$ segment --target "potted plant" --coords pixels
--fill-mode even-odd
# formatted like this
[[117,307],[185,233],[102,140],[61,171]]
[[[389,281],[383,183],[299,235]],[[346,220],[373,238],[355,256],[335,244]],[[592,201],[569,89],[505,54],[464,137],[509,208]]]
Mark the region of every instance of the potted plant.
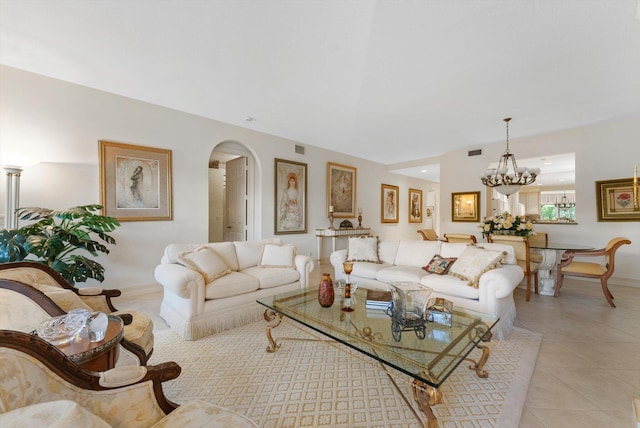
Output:
[[58,272],[71,284],[84,282],[91,278],[100,282],[104,281],[104,266],[77,251],[85,251],[95,257],[100,253],[108,254],[109,250],[105,244],[116,244],[115,239],[108,234],[113,231],[121,224],[114,218],[94,213],[102,209],[101,205],[94,204],[74,207],[61,211],[35,207],[18,208],[18,216],[22,220],[35,222],[13,230],[0,230],[0,263],[28,260],[46,264]]

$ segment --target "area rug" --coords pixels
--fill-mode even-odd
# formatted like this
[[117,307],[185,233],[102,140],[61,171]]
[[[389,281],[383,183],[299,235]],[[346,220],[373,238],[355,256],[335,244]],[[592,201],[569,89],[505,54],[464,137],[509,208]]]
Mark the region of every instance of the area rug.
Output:
[[[257,322],[195,341],[183,341],[170,330],[156,332],[154,351],[150,364],[175,360],[183,369],[178,379],[163,383],[165,394],[172,401],[182,403],[194,399],[201,399],[230,409],[247,416],[264,428],[307,427],[417,427],[421,425],[378,363],[342,345],[333,342],[314,340],[319,334],[284,322],[273,331],[275,339],[285,337],[308,340],[282,341],[280,349],[274,353],[266,353],[265,322]],[[492,353],[485,367],[489,374],[488,379],[480,379],[463,362],[442,385],[443,403],[433,407],[441,427],[517,427],[542,339],[541,334],[515,327],[506,341],[493,340],[488,343]],[[413,404],[410,377],[396,372],[392,378]],[[476,360],[481,353],[476,349],[470,356]]]

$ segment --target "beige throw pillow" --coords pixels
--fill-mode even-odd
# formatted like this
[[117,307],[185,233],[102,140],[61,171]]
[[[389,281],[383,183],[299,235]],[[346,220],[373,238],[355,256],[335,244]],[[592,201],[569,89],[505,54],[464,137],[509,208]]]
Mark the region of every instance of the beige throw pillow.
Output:
[[295,269],[295,265],[296,247],[293,245],[287,245],[263,244],[261,257],[258,266],[264,268],[272,268],[276,267],[281,268],[288,268]]
[[349,237],[348,244],[347,261],[360,262],[367,262],[380,263],[378,255],[378,237]]
[[207,283],[211,282],[230,273],[231,271],[222,258],[213,250],[205,246],[195,249],[197,250],[181,253],[177,258],[178,262],[183,265],[200,273]]
[[478,247],[468,246],[450,268],[448,274],[467,281],[470,286],[478,289],[479,279],[482,274],[499,266],[504,254],[504,252],[488,250]]

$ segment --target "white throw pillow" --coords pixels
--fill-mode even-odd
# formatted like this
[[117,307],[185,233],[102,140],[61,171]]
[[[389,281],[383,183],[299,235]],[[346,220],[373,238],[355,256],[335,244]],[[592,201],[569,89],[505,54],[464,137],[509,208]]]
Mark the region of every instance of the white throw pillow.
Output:
[[230,273],[231,269],[227,266],[222,258],[213,250],[205,246],[202,246],[193,251],[185,252],[181,253],[177,259],[179,263],[200,273],[204,278],[206,283],[209,283],[221,277]]
[[347,261],[360,262],[369,262],[380,263],[378,253],[378,237],[349,237],[348,244]]
[[276,267],[281,268],[288,268],[295,269],[296,246],[290,244],[286,245],[263,244],[262,253],[258,266],[265,268],[272,268]]
[[464,280],[468,281],[468,285],[478,289],[479,279],[482,274],[499,266],[504,254],[503,252],[484,249],[479,247],[468,246],[450,268],[448,274]]

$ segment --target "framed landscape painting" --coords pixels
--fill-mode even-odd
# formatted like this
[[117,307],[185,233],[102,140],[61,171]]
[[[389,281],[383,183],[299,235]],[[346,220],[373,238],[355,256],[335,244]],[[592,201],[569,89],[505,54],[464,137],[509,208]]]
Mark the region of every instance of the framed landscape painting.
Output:
[[284,234],[307,233],[307,164],[303,163],[279,159],[275,159],[275,223],[274,230],[275,234]]
[[105,215],[113,217],[120,221],[139,221],[172,220],[172,202],[171,151],[163,149],[99,140],[100,163],[101,201]]
[[470,192],[452,193],[452,222],[480,222],[480,191],[476,192]]
[[356,217],[356,195],[357,169],[354,167],[328,162],[327,167],[327,217],[332,209],[334,218],[352,218]]
[[399,187],[385,184],[381,184],[381,223],[399,223]]
[[409,188],[408,200],[409,204],[408,208],[409,212],[409,223],[422,223],[423,219],[422,210],[422,190],[414,189]]
[[596,181],[597,222],[614,221],[640,221],[640,210],[638,206],[638,183],[631,178],[600,181]]

